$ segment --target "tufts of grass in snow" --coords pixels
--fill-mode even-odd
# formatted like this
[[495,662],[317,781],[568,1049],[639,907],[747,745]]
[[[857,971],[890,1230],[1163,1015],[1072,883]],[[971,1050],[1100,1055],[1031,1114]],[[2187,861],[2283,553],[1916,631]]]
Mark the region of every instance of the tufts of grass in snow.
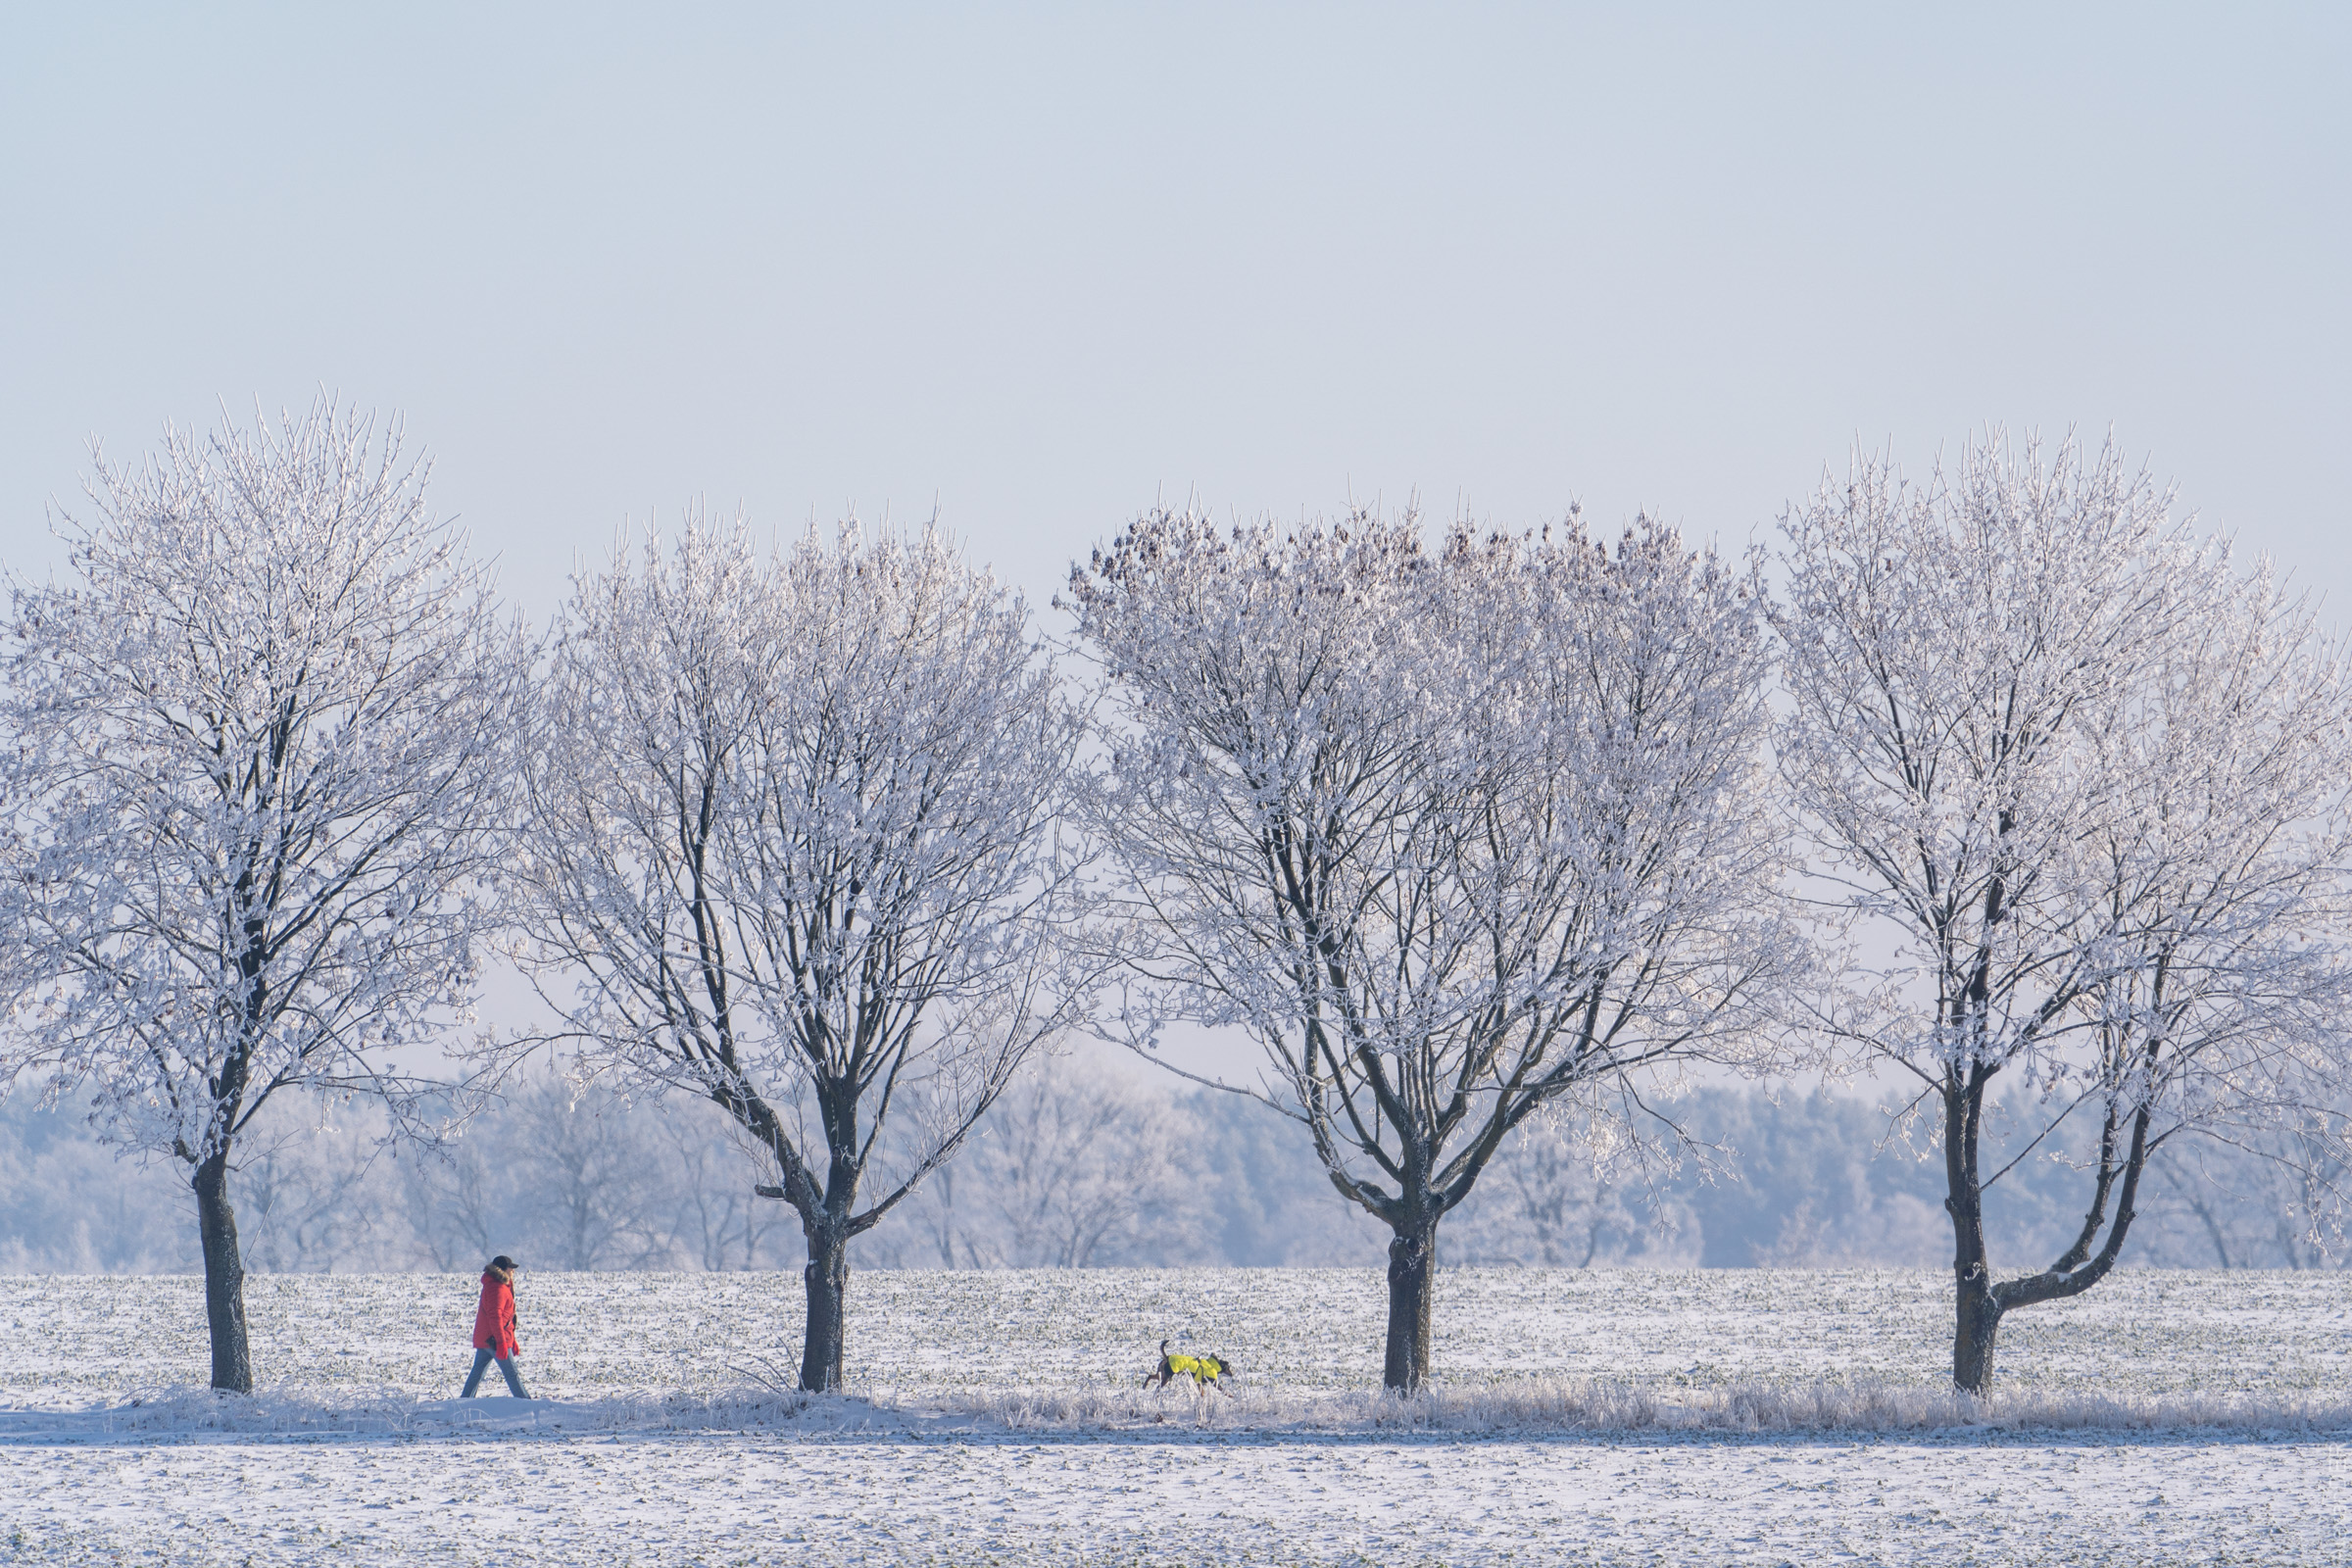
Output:
[[120,1404],[77,1410],[0,1410],[0,1445],[204,1437],[318,1438],[489,1438],[594,1433],[672,1434],[788,1430],[809,1436],[894,1430],[905,1426],[901,1418],[859,1399],[776,1392],[760,1387],[571,1400],[506,1397],[421,1399],[401,1391],[318,1393],[290,1388],[242,1396],[192,1386],[172,1388]]
[[[1335,1395],[1378,1387],[1386,1280],[1372,1269],[860,1273],[854,1281],[848,1372],[854,1388],[908,1404],[1045,1389],[1106,1395],[1137,1387],[1162,1338],[1226,1356],[1257,1394]],[[1442,1385],[1455,1390],[1526,1379],[1615,1380],[1675,1395],[1690,1389],[1808,1382],[1937,1389],[1948,1375],[1951,1315],[1949,1272],[1733,1270],[1679,1272],[1463,1269],[1442,1272],[1434,1363]],[[2334,1397],[2352,1385],[2352,1274],[2124,1271],[2085,1297],[2017,1314],[2002,1327],[2001,1386],[2085,1394]],[[760,1378],[789,1386],[798,1360],[803,1290],[799,1274],[535,1274],[522,1281],[523,1376],[534,1393],[578,1401],[671,1390],[714,1394]],[[257,1374],[268,1384],[330,1395],[401,1390],[414,1399],[456,1394],[470,1364],[474,1276],[255,1276],[249,1285]],[[118,1405],[156,1388],[201,1378],[208,1359],[202,1281],[191,1277],[0,1277],[0,1407]]]
[[1727,1386],[1669,1390],[1609,1380],[1532,1378],[1461,1389],[1434,1388],[1408,1398],[1377,1394],[1270,1395],[1189,1400],[1142,1395],[1050,1391],[998,1393],[963,1401],[958,1413],[1013,1431],[1143,1429],[1183,1422],[1220,1430],[1282,1433],[1580,1434],[1898,1433],[2003,1430],[2195,1431],[2280,1434],[2335,1433],[2352,1430],[2352,1400],[2222,1395],[2106,1395],[1999,1389],[1987,1397],[1887,1383],[1732,1384]]
[[288,1389],[243,1397],[201,1388],[175,1388],[123,1404],[82,1410],[0,1410],[0,1445],[148,1442],[206,1438],[453,1440],[609,1435],[767,1434],[802,1440],[1054,1434],[1266,1437],[1328,1436],[1659,1436],[2052,1432],[2184,1432],[2306,1436],[2352,1432],[2352,1400],[2227,1395],[2095,1395],[2079,1392],[1996,1391],[1989,1398],[1886,1383],[1749,1383],[1669,1390],[1610,1380],[1538,1377],[1395,1397],[1379,1394],[1243,1391],[1234,1396],[1040,1388],[991,1391],[907,1401],[779,1392],[762,1386],[577,1400],[418,1399],[398,1391],[321,1396]]

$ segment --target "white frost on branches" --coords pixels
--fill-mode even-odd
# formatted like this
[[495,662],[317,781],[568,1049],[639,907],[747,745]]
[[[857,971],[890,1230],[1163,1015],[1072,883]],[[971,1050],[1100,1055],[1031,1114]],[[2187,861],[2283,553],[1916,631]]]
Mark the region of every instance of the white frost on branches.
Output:
[[1577,536],[1558,542],[1451,533],[1436,557],[1423,553],[1414,521],[1355,513],[1336,526],[1217,528],[1198,514],[1147,514],[1071,580],[1076,612],[1108,679],[1107,760],[1089,818],[1132,879],[1121,901],[1131,973],[1129,1038],[1144,1044],[1169,1019],[1247,1027],[1266,1048],[1271,1102],[1305,1123],[1336,1186],[1402,1235],[1426,1236],[1465,1196],[1505,1136],[1546,1103],[1691,1054],[1756,1055],[1756,1004],[1788,956],[1773,891],[1782,866],[1761,769],[1765,638],[1751,579],[1644,520],[1612,552]]
[[[1084,1001],[1061,962],[1072,864],[1054,834],[1079,726],[1014,598],[967,565],[939,531],[868,540],[852,524],[830,543],[813,532],[763,561],[745,527],[716,528],[692,518],[669,549],[649,538],[641,562],[578,583],[546,684],[527,778],[534,824],[518,865],[542,987],[581,1042],[581,1063],[686,1090],[729,1110],[775,1168],[816,1250],[866,1230],[955,1149],[1032,1049],[1066,1026]],[[868,1160],[901,1155],[874,1188]],[[877,1137],[889,1117],[924,1123]]]
[[2226,546],[2170,517],[2170,498],[2109,447],[2087,463],[2070,440],[2046,462],[2034,443],[2014,452],[1997,431],[1919,489],[1873,460],[1792,512],[1785,523],[1791,579],[1778,623],[1793,710],[1778,731],[1780,755],[1836,917],[1897,934],[1890,956],[1827,1000],[1815,1020],[1863,1059],[1907,1068],[1942,1104],[1958,1224],[1979,1226],[1976,1193],[2000,1175],[1975,1169],[1989,1085],[2004,1073],[2033,1090],[2048,1124],[2082,1112],[2099,1131],[2081,1239],[2038,1276],[2001,1286],[2000,1308],[2085,1288],[2114,1263],[2147,1155],[2192,1127],[2241,1140],[2313,1123],[2341,1091],[2347,972],[2346,781],[2352,774],[2352,712],[2339,653],[2263,568],[2240,575]]
[[2226,547],[2168,517],[2168,498],[2109,448],[2085,466],[2069,446],[2051,463],[1996,445],[1969,451],[1957,476],[1913,490],[1876,462],[1791,516],[1789,601],[1779,618],[1794,710],[1778,734],[1781,757],[1837,905],[1902,933],[1893,960],[1827,1021],[1845,1039],[1933,1080],[2014,1068],[2043,1091],[2116,1098],[2127,1109],[2170,1100],[2173,1121],[2196,1120],[2283,1070],[2331,1072],[2309,1054],[2343,990],[2345,784],[2352,775],[2352,716],[2336,653],[2264,569],[2238,576]]
[[377,1094],[400,1116],[436,1086],[408,1072],[398,1054],[466,1015],[492,908],[483,896],[496,864],[495,813],[525,665],[517,634],[497,626],[485,572],[463,559],[461,537],[426,515],[422,466],[403,464],[396,426],[379,442],[367,421],[322,404],[274,425],[199,437],[170,431],[162,455],[138,469],[98,466],[88,522],[67,517],[74,586],[14,585],[1,722],[17,741],[7,771],[6,948],[21,982],[0,1072],[44,1074],[51,1094],[93,1085],[96,1123],[110,1142],[199,1165],[221,1156],[272,1094],[289,1086]]

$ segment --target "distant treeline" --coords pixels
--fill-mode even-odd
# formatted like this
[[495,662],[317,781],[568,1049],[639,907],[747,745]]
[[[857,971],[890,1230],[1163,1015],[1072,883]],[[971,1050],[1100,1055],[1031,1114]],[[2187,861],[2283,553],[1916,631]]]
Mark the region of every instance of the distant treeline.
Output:
[[[379,1149],[380,1110],[290,1100],[237,1171],[234,1198],[249,1267],[275,1272],[464,1270],[502,1250],[548,1269],[798,1269],[806,1252],[793,1211],[752,1193],[762,1177],[718,1112],[695,1102],[640,1102],[544,1071],[515,1083],[440,1154]],[[1015,1085],[957,1157],[852,1251],[856,1267],[1070,1267],[1172,1264],[1374,1265],[1384,1261],[1387,1232],[1334,1193],[1308,1147],[1268,1108],[1236,1095],[1173,1088],[1084,1062],[1053,1062]],[[1573,1266],[1937,1265],[1950,1260],[1940,1152],[1889,1136],[1886,1112],[1860,1097],[1709,1088],[1662,1106],[1696,1144],[1674,1152],[1672,1136],[1602,1160],[1568,1129],[1524,1129],[1443,1235],[1446,1263]],[[0,1108],[0,1272],[195,1272],[200,1266],[185,1181],[96,1145],[72,1109],[38,1110],[24,1097]],[[2167,1151],[2142,1198],[2125,1261],[2172,1267],[2336,1267],[2290,1168],[2209,1141]],[[2037,1264],[2079,1227],[2077,1149],[2030,1152],[1988,1195],[2024,1268]]]

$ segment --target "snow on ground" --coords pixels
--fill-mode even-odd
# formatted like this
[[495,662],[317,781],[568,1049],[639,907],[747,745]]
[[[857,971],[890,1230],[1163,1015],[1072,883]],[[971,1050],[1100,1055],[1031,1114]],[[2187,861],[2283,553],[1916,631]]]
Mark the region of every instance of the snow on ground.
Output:
[[[800,1321],[796,1275],[523,1275],[518,1293],[531,1401],[455,1400],[475,1292],[471,1277],[272,1277],[251,1282],[259,1398],[222,1401],[205,1391],[201,1292],[190,1279],[0,1279],[0,1562],[2346,1562],[2352,1281],[2341,1276],[2126,1273],[2077,1302],[2018,1314],[2004,1331],[2001,1396],[1981,1407],[1947,1394],[1943,1278],[1905,1272],[1448,1272],[1439,1299],[1436,1396],[1402,1409],[1376,1398],[1382,1282],[1369,1270],[855,1275],[850,1397],[810,1402],[768,1393],[747,1374],[790,1373]],[[1223,1353],[1244,1371],[1236,1400],[1137,1392],[1162,1335]]]
[[[867,1271],[852,1275],[848,1369],[852,1390],[891,1401],[1007,1390],[1088,1391],[1132,1386],[1154,1362],[1159,1338],[1225,1355],[1250,1389],[1307,1395],[1378,1386],[1386,1288],[1375,1270]],[[1435,1373],[1450,1387],[1507,1384],[1531,1374],[1608,1378],[1667,1388],[1839,1379],[1937,1389],[1949,1381],[1949,1278],[1936,1271],[1606,1271],[1481,1269],[1445,1272],[1435,1314]],[[2111,1395],[2341,1395],[2352,1382],[2352,1274],[2124,1271],[2083,1298],[2014,1313],[2001,1330],[2000,1374],[2012,1386]],[[803,1300],[799,1274],[541,1274],[525,1269],[516,1288],[523,1366],[533,1393],[565,1399],[740,1387],[747,1369],[797,1370]],[[454,1393],[469,1361],[475,1276],[255,1276],[247,1294],[258,1384],[324,1393],[398,1390],[418,1397]],[[208,1363],[200,1281],[192,1277],[0,1277],[0,1405],[72,1409],[205,1379]]]
[[580,1442],[84,1446],[0,1452],[0,1551],[21,1562],[122,1560],[162,1563],[1076,1563],[1116,1562],[1384,1563],[2331,1563],[2344,1561],[2341,1448],[2202,1442],[1898,1443],[1712,1441],[1665,1445],[1552,1441],[1423,1442],[897,1441],[798,1444],[743,1440],[665,1442],[614,1438]]

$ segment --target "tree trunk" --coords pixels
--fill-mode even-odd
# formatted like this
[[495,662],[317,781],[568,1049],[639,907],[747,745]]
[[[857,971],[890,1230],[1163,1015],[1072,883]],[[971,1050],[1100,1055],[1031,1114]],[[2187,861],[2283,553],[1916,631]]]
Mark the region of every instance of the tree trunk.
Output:
[[804,1355],[799,1386],[808,1392],[836,1392],[842,1387],[848,1264],[848,1239],[841,1229],[829,1226],[808,1231],[808,1247],[809,1259],[805,1270],[807,1308]]
[[1980,1067],[1966,1081],[1947,1081],[1942,1094],[1947,1183],[1946,1206],[1954,1231],[1955,1316],[1952,1372],[1954,1387],[1973,1395],[1984,1395],[1989,1383],[2001,1307],[1994,1297],[1984,1231],[1979,1156],[1985,1075]]
[[1417,1393],[1429,1376],[1432,1310],[1437,1258],[1437,1226],[1434,1220],[1397,1232],[1390,1245],[1388,1325],[1383,1388],[1392,1394]]
[[1963,1275],[1958,1281],[1953,1357],[1953,1383],[1958,1390],[1981,1396],[1987,1391],[1993,1370],[1997,1334],[2003,1312],[1992,1292],[1988,1273],[1980,1266],[1973,1277]]
[[249,1395],[252,1390],[252,1372],[243,1292],[244,1277],[233,1210],[226,1194],[226,1150],[213,1154],[198,1165],[191,1183],[196,1197],[206,1278],[206,1303],[212,1353],[212,1388]]

